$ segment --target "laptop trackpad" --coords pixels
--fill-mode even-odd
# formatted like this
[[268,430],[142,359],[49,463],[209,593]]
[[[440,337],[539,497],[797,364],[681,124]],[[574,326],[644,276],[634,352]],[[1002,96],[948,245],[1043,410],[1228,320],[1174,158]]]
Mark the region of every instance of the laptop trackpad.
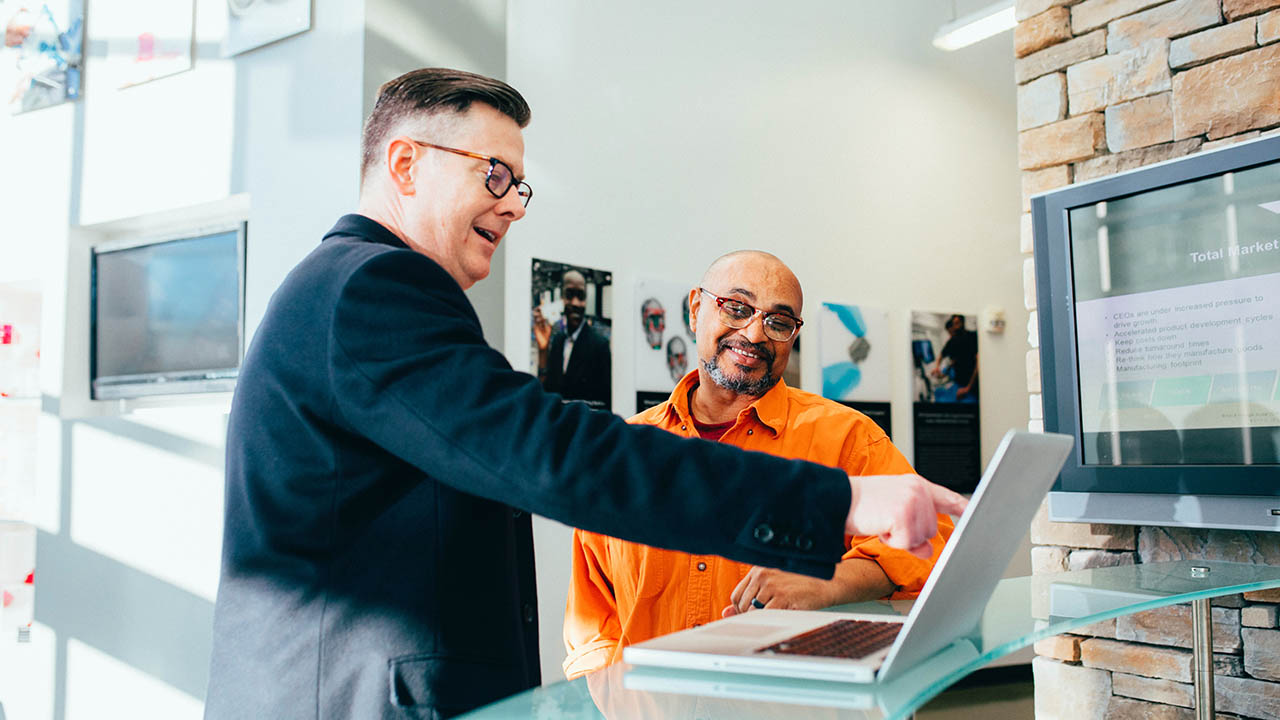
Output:
[[789,626],[779,626],[760,624],[736,623],[710,623],[699,633],[704,636],[710,635],[749,639],[754,638],[763,638],[775,635],[781,632],[794,632],[794,628]]

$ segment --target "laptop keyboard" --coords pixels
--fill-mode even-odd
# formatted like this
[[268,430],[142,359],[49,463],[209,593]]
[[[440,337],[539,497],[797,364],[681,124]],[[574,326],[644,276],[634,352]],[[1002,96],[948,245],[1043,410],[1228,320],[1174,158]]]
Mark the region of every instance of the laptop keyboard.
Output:
[[757,650],[760,653],[770,653],[857,659],[867,656],[892,644],[902,627],[903,623],[845,620],[839,620]]

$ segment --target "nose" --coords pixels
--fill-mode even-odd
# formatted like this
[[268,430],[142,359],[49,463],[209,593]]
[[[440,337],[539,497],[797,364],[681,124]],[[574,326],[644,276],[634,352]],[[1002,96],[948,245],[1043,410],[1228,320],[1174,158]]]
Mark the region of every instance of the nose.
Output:
[[503,217],[508,218],[511,223],[519,220],[524,217],[527,211],[523,204],[523,200],[514,186],[499,200],[496,210],[497,214]]
[[763,314],[756,314],[749,322],[746,326],[739,330],[747,340],[754,344],[761,344],[767,341],[767,337],[764,333],[763,318]]

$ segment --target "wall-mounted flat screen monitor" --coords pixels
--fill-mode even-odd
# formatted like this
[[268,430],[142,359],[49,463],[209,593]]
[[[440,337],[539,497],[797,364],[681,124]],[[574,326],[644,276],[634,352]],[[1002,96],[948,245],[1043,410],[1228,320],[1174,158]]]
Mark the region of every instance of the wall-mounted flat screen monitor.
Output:
[[1277,136],[1205,153],[1033,197],[1045,430],[1074,434],[1078,444],[1049,500],[1054,519],[1280,530],[1280,143]]
[[106,244],[93,248],[91,263],[91,397],[101,399],[230,391],[234,386],[243,352],[243,320],[245,225],[241,224],[177,237]]

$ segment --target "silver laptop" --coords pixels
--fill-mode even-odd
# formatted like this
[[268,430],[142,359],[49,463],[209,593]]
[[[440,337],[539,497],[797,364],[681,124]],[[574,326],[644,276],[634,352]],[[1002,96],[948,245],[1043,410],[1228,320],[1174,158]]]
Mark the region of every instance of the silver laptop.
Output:
[[1011,431],[1004,436],[930,576],[907,617],[871,614],[784,610],[755,610],[695,628],[660,637],[624,648],[624,661],[632,664],[865,683],[889,680],[960,639],[978,625],[986,604],[1074,443],[1070,436],[1047,433],[1039,434]]

